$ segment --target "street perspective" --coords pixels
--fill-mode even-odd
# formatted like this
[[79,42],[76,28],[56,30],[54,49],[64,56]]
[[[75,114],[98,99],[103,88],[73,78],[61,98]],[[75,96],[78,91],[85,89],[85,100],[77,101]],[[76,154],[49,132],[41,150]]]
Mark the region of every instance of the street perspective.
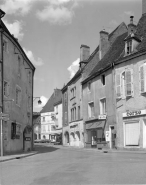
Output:
[[0,185],[86,185],[109,184],[146,184],[146,0],[41,0],[0,0]]

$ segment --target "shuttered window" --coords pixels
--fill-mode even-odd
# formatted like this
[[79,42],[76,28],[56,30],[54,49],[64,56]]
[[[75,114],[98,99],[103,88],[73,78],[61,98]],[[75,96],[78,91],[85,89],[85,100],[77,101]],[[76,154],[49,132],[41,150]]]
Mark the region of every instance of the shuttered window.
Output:
[[138,146],[139,144],[140,130],[140,126],[139,122],[134,122],[136,123],[125,123],[125,145],[128,146]]
[[118,74],[116,76],[116,92],[117,98],[120,98],[121,96],[121,76],[122,75]]
[[146,91],[146,65],[145,64],[141,66],[140,65],[139,72],[139,81],[140,93],[145,93]]
[[133,96],[133,70],[131,69],[126,69],[125,74],[125,84],[126,96]]

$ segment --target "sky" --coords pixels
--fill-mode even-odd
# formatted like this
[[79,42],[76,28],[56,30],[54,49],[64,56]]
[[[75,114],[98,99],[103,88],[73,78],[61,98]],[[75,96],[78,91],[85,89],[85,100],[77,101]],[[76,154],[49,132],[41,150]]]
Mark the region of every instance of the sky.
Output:
[[36,68],[34,78],[34,97],[40,97],[42,101],[41,105],[36,104],[38,99],[34,99],[34,111],[40,111],[52,94],[55,88],[62,89],[64,85],[70,80],[78,69],[80,60],[80,47],[82,44],[90,46],[90,55],[94,51],[99,44],[99,32],[104,29],[109,33],[113,31],[117,26],[123,22],[129,24],[131,15],[134,15],[134,22],[137,24],[142,14],[142,0],[0,0],[0,7],[6,14],[3,21],[11,33],[18,39],[21,46],[30,60]]

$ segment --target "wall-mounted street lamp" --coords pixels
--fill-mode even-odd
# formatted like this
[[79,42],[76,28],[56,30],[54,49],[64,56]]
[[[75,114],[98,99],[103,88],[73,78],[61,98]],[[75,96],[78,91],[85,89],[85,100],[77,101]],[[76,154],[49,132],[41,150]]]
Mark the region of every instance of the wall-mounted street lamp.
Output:
[[43,103],[42,102],[40,98],[41,97],[33,97],[33,101],[36,101],[34,100],[39,99],[38,102],[39,105]]

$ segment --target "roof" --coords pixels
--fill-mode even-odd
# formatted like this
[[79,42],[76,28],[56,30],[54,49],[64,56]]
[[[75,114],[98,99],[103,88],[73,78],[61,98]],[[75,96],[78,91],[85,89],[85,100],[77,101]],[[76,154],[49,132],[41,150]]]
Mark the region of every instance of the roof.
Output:
[[137,56],[136,54],[141,52],[146,51],[146,14],[144,14],[140,19],[138,24],[136,28],[136,30],[135,37],[139,40],[137,41],[141,41],[140,43],[131,55],[129,55],[125,56],[124,49],[125,51],[125,39],[126,41],[128,37],[129,38],[132,36],[128,36],[128,32],[125,33],[117,37],[116,39],[111,46],[109,50],[105,55],[102,60],[100,60],[93,70],[91,72],[89,75],[90,76],[81,83],[84,83],[94,76],[99,74],[107,68],[112,66],[113,62],[115,64],[117,64],[123,61],[127,60],[132,57]]
[[55,90],[54,94],[55,92],[54,97],[55,95],[54,100],[54,105],[56,105],[62,103],[62,93],[60,89],[55,89],[54,92]]
[[27,60],[27,63],[28,61],[31,66],[33,70],[34,71],[35,71],[35,67],[34,66],[28,58],[26,54],[22,48],[17,40],[9,31],[2,20],[1,21],[0,28],[2,28],[10,37],[15,43],[19,48]]
[[54,112],[54,93],[53,93],[48,101],[41,111],[40,113],[53,112]]
[[[97,46],[97,48],[95,50],[90,56],[88,60],[88,64],[85,67],[83,73],[83,81],[87,79],[90,75],[92,71],[98,63],[100,61],[99,56],[99,46]],[[123,21],[118,27],[109,34],[109,41],[111,46],[112,44],[118,36],[123,34],[123,33],[127,32],[127,27],[125,23]]]
[[62,101],[62,94],[61,90],[56,88],[56,90],[55,88],[53,93],[46,104],[43,108],[40,113],[53,112],[54,112],[54,106],[61,103]]
[[109,66],[111,66],[111,65],[113,62],[114,61],[119,58],[119,57],[123,51],[125,47],[125,43],[124,40],[126,36],[127,38],[128,33],[129,32],[125,33],[121,35],[118,37],[117,38],[112,45],[109,50],[105,55],[103,58],[104,59],[101,59],[95,67],[90,74],[90,76],[91,76],[99,72],[100,74],[100,71]]

